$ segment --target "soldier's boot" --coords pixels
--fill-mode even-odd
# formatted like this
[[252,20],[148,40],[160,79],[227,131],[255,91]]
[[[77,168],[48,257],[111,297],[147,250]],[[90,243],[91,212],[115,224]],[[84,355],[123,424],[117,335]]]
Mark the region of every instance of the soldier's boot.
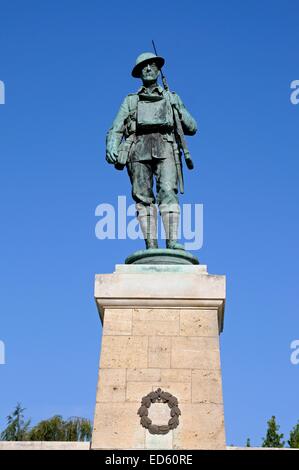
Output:
[[183,250],[185,249],[183,245],[177,242],[178,234],[179,223],[180,213],[178,212],[171,212],[163,211],[161,214],[165,232],[166,236],[166,248],[171,249]]
[[139,222],[145,241],[146,249],[158,248],[157,235],[157,209],[155,205],[145,206],[137,205],[137,218]]

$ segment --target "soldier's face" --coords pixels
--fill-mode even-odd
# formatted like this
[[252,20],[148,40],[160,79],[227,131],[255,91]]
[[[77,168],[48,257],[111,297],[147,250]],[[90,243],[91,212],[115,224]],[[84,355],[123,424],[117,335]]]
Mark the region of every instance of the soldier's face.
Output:
[[157,80],[159,73],[159,69],[157,65],[154,61],[150,61],[152,62],[148,62],[141,70],[141,78],[143,82],[153,82]]

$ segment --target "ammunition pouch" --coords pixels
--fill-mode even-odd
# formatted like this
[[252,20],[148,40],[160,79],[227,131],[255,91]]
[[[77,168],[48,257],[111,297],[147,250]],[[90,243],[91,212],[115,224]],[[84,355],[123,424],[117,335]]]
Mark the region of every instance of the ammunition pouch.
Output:
[[132,111],[131,111],[129,115],[126,119],[124,123],[124,134],[127,138],[128,137],[136,132],[136,110]]

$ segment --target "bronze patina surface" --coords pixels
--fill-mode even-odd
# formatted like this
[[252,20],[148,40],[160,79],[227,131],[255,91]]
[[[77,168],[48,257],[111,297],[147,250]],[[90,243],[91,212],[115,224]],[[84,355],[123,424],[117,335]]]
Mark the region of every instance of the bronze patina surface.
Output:
[[[183,151],[187,166],[192,170],[193,164],[185,142],[184,135],[194,135],[197,130],[196,122],[184,105],[180,97],[175,92],[170,92],[166,83],[165,78],[162,74],[164,89],[158,83],[158,77],[165,62],[163,58],[149,52],[139,55],[132,71],[133,76],[142,80],[142,85],[137,92],[126,96],[107,134],[106,145],[106,158],[107,162],[114,165],[117,170],[126,167],[132,186],[132,196],[136,204],[136,213],[145,241],[147,249],[158,249],[157,234],[157,205],[161,216],[166,235],[166,250],[176,250],[180,251],[184,250],[184,246],[177,242],[180,213],[180,208],[178,198],[178,186],[183,193],[183,180],[181,156]],[[187,262],[181,257],[182,264]],[[160,250],[156,255],[161,256]],[[156,182],[156,191],[153,190]]]

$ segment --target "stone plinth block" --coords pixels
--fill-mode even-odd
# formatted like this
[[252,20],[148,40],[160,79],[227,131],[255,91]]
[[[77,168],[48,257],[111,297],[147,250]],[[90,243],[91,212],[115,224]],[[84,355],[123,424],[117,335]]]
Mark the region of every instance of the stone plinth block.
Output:
[[103,326],[99,373],[93,434],[91,448],[98,449],[225,449],[225,439],[219,339],[223,326],[225,295],[225,277],[207,274],[206,266],[198,265],[117,265],[114,274],[95,275],[95,299]]

